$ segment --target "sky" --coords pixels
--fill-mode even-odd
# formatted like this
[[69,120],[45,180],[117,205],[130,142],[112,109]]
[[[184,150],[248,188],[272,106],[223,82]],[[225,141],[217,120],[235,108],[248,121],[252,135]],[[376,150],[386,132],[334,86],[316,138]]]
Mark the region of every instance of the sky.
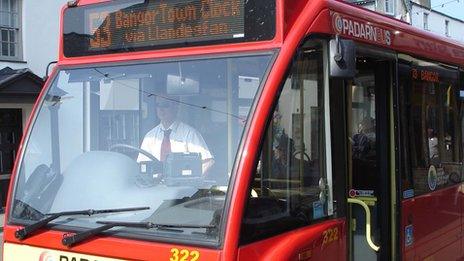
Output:
[[464,0],[431,0],[431,5],[434,10],[438,11],[459,19],[464,20]]

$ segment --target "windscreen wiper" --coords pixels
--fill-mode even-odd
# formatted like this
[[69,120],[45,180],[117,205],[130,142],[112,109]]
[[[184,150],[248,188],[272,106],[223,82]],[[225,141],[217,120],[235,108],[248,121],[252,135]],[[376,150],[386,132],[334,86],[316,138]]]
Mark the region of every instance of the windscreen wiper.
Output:
[[158,224],[150,222],[129,222],[107,221],[97,221],[97,223],[102,224],[102,226],[92,229],[70,236],[64,237],[62,240],[62,244],[69,247],[85,240],[88,238],[110,229],[114,227],[124,227],[137,228],[152,229],[175,228],[215,228],[215,225],[207,225],[173,224]]
[[58,218],[63,216],[82,215],[86,215],[91,216],[97,214],[111,213],[128,212],[133,211],[146,210],[151,209],[148,207],[135,207],[131,208],[108,209],[94,210],[93,209],[74,211],[70,211],[55,213],[46,214],[48,217],[42,219],[21,229],[18,229],[15,233],[15,237],[20,240],[24,240],[27,237],[32,233],[40,228],[44,227],[46,225],[50,222]]

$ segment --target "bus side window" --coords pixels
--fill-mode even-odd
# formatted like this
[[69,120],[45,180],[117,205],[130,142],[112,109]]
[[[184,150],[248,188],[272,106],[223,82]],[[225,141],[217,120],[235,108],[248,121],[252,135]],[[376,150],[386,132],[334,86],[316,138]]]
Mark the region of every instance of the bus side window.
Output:
[[[409,141],[409,156],[406,160],[409,164],[410,170],[405,172],[412,174],[414,193],[408,193],[408,197],[421,195],[439,189],[454,185],[461,181],[460,149],[461,131],[459,127],[459,95],[458,72],[445,66],[431,63],[426,67],[413,60],[406,59],[400,67],[400,82],[408,85],[401,88],[404,93],[404,110],[405,114],[402,119],[405,123],[403,132]],[[430,179],[429,175],[436,175],[437,179]]]
[[276,104],[266,131],[257,168],[251,185],[249,197],[243,221],[241,241],[247,243],[268,237],[311,224],[316,220],[323,218],[328,215],[326,202],[319,196],[323,194],[319,186],[320,179],[326,180],[325,167],[324,123],[323,91],[324,87],[323,74],[322,48],[318,45],[304,48],[293,65],[285,81],[279,98]]

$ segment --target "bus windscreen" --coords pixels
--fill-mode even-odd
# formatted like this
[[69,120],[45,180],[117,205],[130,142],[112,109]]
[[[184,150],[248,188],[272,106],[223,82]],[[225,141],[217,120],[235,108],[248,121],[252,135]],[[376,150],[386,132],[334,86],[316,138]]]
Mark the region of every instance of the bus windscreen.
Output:
[[123,0],[85,6],[69,8],[65,11],[63,33],[63,49],[65,57],[72,57],[147,50],[215,44],[270,40],[274,38],[275,32],[275,1],[243,0],[192,0],[188,1],[174,0],[147,0],[127,1]]

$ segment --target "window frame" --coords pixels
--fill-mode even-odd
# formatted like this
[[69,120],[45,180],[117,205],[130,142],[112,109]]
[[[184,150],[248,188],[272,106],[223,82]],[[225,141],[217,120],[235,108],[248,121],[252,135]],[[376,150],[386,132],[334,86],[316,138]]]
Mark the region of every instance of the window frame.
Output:
[[[14,62],[22,61],[23,57],[22,30],[22,0],[7,0],[10,6],[13,1],[16,3],[17,11],[16,10],[17,19],[17,23],[15,27],[15,25],[5,26],[0,24],[0,31],[6,30],[6,31],[15,33],[15,42],[7,41],[3,41],[0,34],[0,61],[10,61]],[[6,43],[9,45],[13,44],[15,47],[15,52],[13,56],[9,55],[3,55],[2,47],[2,43]],[[9,14],[10,18],[11,23],[11,16],[15,13],[10,10]],[[8,41],[10,37],[8,34]],[[4,11],[0,11],[1,14]],[[10,47],[7,48],[10,50]]]
[[428,26],[429,18],[429,13],[425,12],[423,14],[423,29],[429,31],[429,24]]
[[450,37],[450,32],[449,28],[450,30],[449,25],[449,20],[445,20],[445,35],[448,37]]
[[[389,15],[394,16],[396,12],[396,8],[395,1],[393,0],[385,0],[384,3],[384,8],[385,14]],[[391,10],[388,9],[392,8],[391,9]]]

